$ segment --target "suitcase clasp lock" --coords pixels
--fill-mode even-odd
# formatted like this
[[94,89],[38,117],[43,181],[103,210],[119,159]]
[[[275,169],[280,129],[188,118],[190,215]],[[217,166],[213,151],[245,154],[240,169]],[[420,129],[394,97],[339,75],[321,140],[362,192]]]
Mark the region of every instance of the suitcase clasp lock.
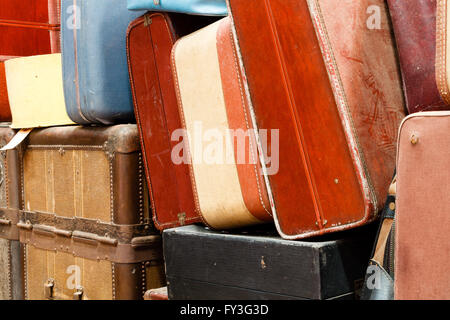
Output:
[[148,27],[151,23],[152,25],[152,20],[149,15],[145,15],[144,20],[145,18],[144,25],[146,27]]
[[76,289],[76,290],[73,295],[73,300],[83,300],[83,297],[84,291],[83,287],[79,286]]

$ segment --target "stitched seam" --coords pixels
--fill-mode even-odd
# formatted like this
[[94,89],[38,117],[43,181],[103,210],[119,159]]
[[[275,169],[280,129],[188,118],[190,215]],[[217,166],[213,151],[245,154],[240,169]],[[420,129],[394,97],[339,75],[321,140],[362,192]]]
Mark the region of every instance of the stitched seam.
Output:
[[[171,58],[173,74],[174,74],[175,87],[178,104],[179,113],[182,123],[182,125],[186,133],[187,133],[186,125],[183,107],[179,85],[178,74],[175,59],[175,53],[178,42],[174,46],[172,52]],[[208,226],[210,226],[206,221],[203,215],[200,207],[197,188],[193,170],[192,158],[190,150],[189,141],[185,142],[185,146],[188,158],[190,158],[191,162],[188,166],[189,166],[189,170],[193,192],[195,205],[199,214],[201,221]]]
[[111,263],[112,277],[112,299],[115,300],[116,300],[116,286],[115,281],[116,283],[115,267],[115,263]]
[[146,275],[146,271],[145,262],[142,262],[141,265],[141,270],[142,292],[141,292],[143,297],[144,296],[146,291],[147,286]]
[[[242,85],[242,80],[239,71],[236,54],[235,52],[236,50],[233,39],[233,34],[230,28],[230,36],[233,49],[234,66],[237,74],[240,93],[242,106],[244,113],[245,121],[247,129],[250,133],[250,130],[244,95]],[[260,185],[258,177],[258,173],[256,164],[253,167],[255,173],[256,181],[260,202],[264,210],[272,217],[272,214],[266,207],[262,198],[262,194]],[[249,137],[250,154],[251,154],[252,161],[256,163],[255,159],[253,144],[251,137]]]
[[109,164],[110,184],[110,218],[112,223],[116,222],[115,221],[114,202],[114,178],[113,161],[115,161],[111,158],[109,158]]
[[9,300],[12,300],[13,298],[13,282],[11,268],[12,270],[12,253],[11,246],[12,244],[9,240],[8,243],[8,254],[7,269],[8,267],[7,275],[9,290],[8,289]]
[[143,153],[139,152],[138,159],[138,187],[139,207],[139,218],[140,224],[144,224],[144,204],[143,179],[143,171],[142,158],[142,154]]
[[447,43],[447,12],[446,1],[438,1],[437,6],[436,38],[436,66],[437,84],[440,94],[442,98],[446,103],[450,103],[450,100],[448,86],[448,82],[446,77]]
[[[339,113],[343,126],[349,126],[350,132],[344,130],[345,135],[350,146],[354,145],[353,151],[351,155],[357,170],[361,186],[364,194],[370,198],[373,202],[374,212],[377,212],[378,206],[376,195],[374,193],[374,189],[361,148],[353,121],[348,104],[344,89],[331,44],[318,0],[313,0],[311,6],[312,12],[311,12],[313,23],[315,27],[321,50],[323,53],[324,61],[329,75],[332,88],[335,96],[336,104],[340,111]],[[367,219],[370,213],[366,202],[366,208],[363,219]],[[368,190],[364,187],[367,183]],[[362,170],[358,169],[361,164]]]

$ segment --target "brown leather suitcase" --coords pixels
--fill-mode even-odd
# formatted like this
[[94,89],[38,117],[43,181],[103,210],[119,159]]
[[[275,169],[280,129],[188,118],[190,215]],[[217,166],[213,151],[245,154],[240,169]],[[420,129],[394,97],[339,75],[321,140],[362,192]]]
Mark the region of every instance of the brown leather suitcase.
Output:
[[162,230],[180,225],[201,222],[199,215],[195,210],[193,190],[189,176],[189,167],[185,164],[176,165],[172,162],[171,151],[179,142],[171,140],[171,136],[174,131],[182,127],[181,120],[178,113],[178,107],[171,67],[170,57],[173,45],[178,37],[192,32],[213,21],[212,17],[199,17],[177,14],[151,13],[137,19],[130,24],[127,34],[127,51],[131,88],[133,96],[135,114],[140,134],[147,180],[151,188],[152,207],[154,211],[153,217],[156,227]]
[[150,210],[137,129],[136,125],[120,125],[109,127],[57,127],[33,131],[24,143],[24,152],[21,165],[22,177],[23,210],[19,212],[20,241],[24,244],[24,278],[26,299],[81,299],[85,300],[142,299],[146,290],[165,286],[161,246],[161,237],[150,221]]
[[[381,0],[372,1],[298,0],[228,0],[235,27],[236,42],[240,52],[240,62],[245,74],[246,88],[250,95],[254,125],[260,129],[279,130],[279,172],[268,176],[268,188],[276,224],[281,235],[288,239],[298,239],[360,226],[374,220],[383,205],[395,165],[395,151],[398,126],[404,115],[404,106],[394,44],[385,2]],[[252,12],[252,18],[248,19],[248,12]]]
[[176,138],[181,138],[182,151],[175,147],[172,151],[172,160],[188,164],[190,175],[185,178],[190,179],[194,196],[190,200],[194,202],[196,212],[200,215],[204,223],[215,229],[227,229],[273,221],[268,197],[263,175],[259,163],[259,155],[254,127],[250,121],[250,113],[243,86],[243,77],[239,68],[232,34],[231,19],[226,17],[196,32],[179,39],[172,50],[172,64],[180,114],[183,130]]
[[[0,151],[0,300],[23,300],[23,281],[22,279],[23,271],[18,229],[13,225],[18,222],[16,213],[21,204],[20,184],[19,149],[4,151]],[[15,136],[15,131],[9,128],[9,125],[5,123],[0,123],[0,147],[4,146]]]
[[412,113],[416,112],[449,109],[450,99],[446,83],[445,68],[445,55],[446,13],[446,1],[434,0],[417,0],[413,1],[395,0],[388,0],[389,8],[395,34],[403,80],[403,85],[408,111]]
[[60,0],[37,0],[29,1],[7,0],[0,0],[0,32],[1,36],[0,41],[0,55],[21,56],[27,56],[60,52],[60,40],[59,36],[60,26]]
[[414,114],[405,119],[400,129],[397,163],[398,178],[397,183],[397,207],[395,225],[395,265],[394,298],[398,300],[419,300],[450,299],[450,276],[448,272],[448,267],[450,263],[450,250],[449,231],[450,217],[449,213],[450,203],[450,139],[449,135],[450,125],[450,111],[426,112]]

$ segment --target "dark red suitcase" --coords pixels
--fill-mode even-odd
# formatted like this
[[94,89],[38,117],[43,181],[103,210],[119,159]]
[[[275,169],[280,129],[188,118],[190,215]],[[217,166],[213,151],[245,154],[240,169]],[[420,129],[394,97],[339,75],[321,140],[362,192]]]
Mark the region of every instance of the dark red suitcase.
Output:
[[139,128],[147,179],[150,189],[152,205],[154,211],[153,218],[156,225],[160,230],[186,224],[202,222],[194,207],[192,186],[189,179],[189,167],[185,164],[176,165],[172,162],[171,155],[173,147],[177,145],[179,141],[171,141],[171,135],[176,130],[182,128],[171,68],[171,53],[173,45],[179,37],[192,32],[216,20],[216,18],[150,12],[132,22],[129,27],[127,34],[127,44],[129,71],[136,119]]
[[0,55],[25,56],[53,53],[60,52],[60,42],[59,35],[60,25],[59,16],[60,0],[34,0],[30,1],[10,0],[0,0]]

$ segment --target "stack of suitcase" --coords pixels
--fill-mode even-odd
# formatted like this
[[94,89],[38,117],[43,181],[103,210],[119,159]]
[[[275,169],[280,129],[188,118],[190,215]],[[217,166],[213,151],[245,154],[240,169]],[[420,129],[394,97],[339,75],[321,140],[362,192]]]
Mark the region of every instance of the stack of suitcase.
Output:
[[[432,258],[440,249],[434,235],[443,240],[449,204],[448,141],[450,98],[447,85],[446,0],[418,1],[413,7],[398,0],[301,0],[33,0],[31,7],[13,0],[0,0],[0,146],[0,299],[101,300],[120,299],[349,299],[358,298],[368,262],[386,273],[389,285],[395,283],[395,299],[449,297],[445,287],[433,292],[427,285],[447,280]],[[421,32],[407,21],[418,16],[438,26]],[[436,225],[418,213],[433,211],[443,223]],[[417,268],[415,262],[427,255],[429,263]],[[391,183],[396,170],[397,200]],[[423,285],[424,274],[431,269],[431,275]],[[382,218],[377,236],[375,222]],[[411,279],[412,267],[420,271]],[[394,298],[394,291],[383,297]],[[429,242],[433,251],[422,245]],[[441,183],[439,191],[432,186]]]

